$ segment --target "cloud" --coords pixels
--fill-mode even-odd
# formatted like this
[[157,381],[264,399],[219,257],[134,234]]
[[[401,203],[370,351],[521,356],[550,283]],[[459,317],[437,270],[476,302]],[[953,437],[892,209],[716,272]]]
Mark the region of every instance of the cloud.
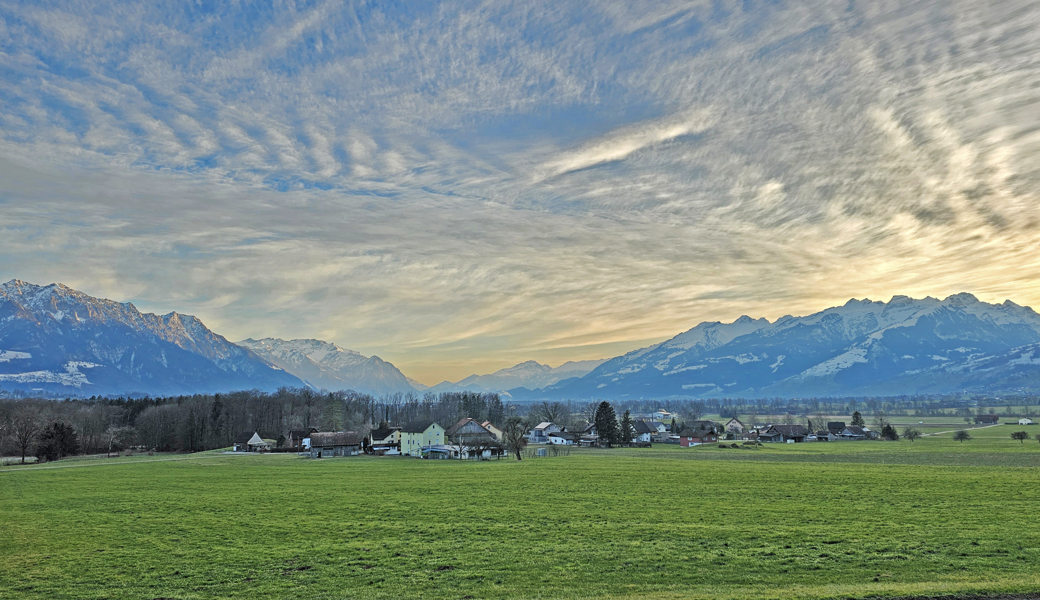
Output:
[[712,122],[708,111],[697,111],[692,114],[678,118],[674,117],[628,127],[621,131],[612,132],[588,143],[575,150],[559,154],[541,165],[536,171],[536,179],[541,180],[588,168],[605,163],[622,160],[640,150],[683,136],[702,132],[710,127]]
[[802,314],[856,297],[974,292],[984,299],[1039,303],[1040,186],[1036,30],[1040,13],[1035,3],[1012,1],[980,8],[962,1],[734,5],[714,2],[434,3],[410,6],[286,3],[262,10],[224,4],[211,10],[150,4],[5,3],[0,17],[0,277],[64,283],[154,310],[194,312],[229,337],[315,336],[388,359],[430,383],[535,358],[544,361],[602,357],[675,334],[705,319]]

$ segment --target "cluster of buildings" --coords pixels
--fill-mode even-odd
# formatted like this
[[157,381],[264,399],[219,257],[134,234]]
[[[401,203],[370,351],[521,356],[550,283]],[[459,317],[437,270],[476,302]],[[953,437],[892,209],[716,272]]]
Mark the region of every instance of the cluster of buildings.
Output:
[[786,443],[819,442],[848,440],[852,441],[878,439],[878,434],[863,426],[848,425],[844,422],[836,421],[827,423],[827,428],[814,431],[802,425],[792,424],[770,424],[754,427],[747,427],[737,419],[733,418],[724,427],[727,439],[767,442]]
[[[273,441],[263,439],[255,432],[244,432],[236,438],[233,450],[239,452],[286,451],[304,453],[314,458],[358,455],[362,453],[377,455],[396,455],[429,458],[487,459],[504,455],[503,432],[489,421],[482,422],[465,417],[446,429],[433,420],[414,421],[403,426],[383,425],[364,434],[352,431],[322,432],[314,428],[292,430],[276,449]],[[723,424],[710,420],[698,420],[685,423],[676,431],[672,431],[672,425],[660,420],[637,419],[633,421],[634,438],[630,445],[647,446],[653,443],[673,443],[685,447],[716,443],[721,439],[784,443],[877,439],[878,435],[866,428],[836,421],[827,423],[827,428],[813,431],[803,425],[787,424],[772,424],[748,427],[735,417]],[[594,424],[581,425],[570,430],[545,420],[529,430],[526,437],[529,444],[594,447],[605,445]],[[653,414],[672,419],[675,415],[662,410]]]
[[[392,426],[384,425],[365,434],[351,431],[323,432],[310,428],[290,431],[283,444],[277,450],[304,453],[313,458],[321,458],[358,455],[363,453],[377,455],[398,455],[429,458],[488,458],[502,455],[502,431],[489,422],[481,423],[473,419],[465,418],[446,429],[433,420],[414,421],[403,426]],[[233,452],[260,452],[273,450],[273,443],[263,440],[254,432],[244,432],[236,438]]]

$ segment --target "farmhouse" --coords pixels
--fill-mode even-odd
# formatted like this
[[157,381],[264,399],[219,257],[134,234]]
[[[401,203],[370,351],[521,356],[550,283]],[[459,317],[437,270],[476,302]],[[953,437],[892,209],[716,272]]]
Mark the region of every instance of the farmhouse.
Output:
[[550,433],[548,439],[548,443],[554,445],[575,445],[581,440],[581,434],[562,431]]
[[488,458],[498,450],[497,440],[492,432],[472,418],[463,418],[447,430],[445,434],[451,445],[464,458]]
[[379,455],[394,454],[399,454],[401,446],[401,427],[392,427],[384,425],[379,428],[372,430],[366,438],[366,444],[365,448],[367,453]]
[[635,433],[634,442],[649,443],[652,441],[652,436],[658,433],[657,428],[643,420],[637,420],[633,422],[633,428]]
[[846,426],[846,422],[836,421],[834,422],[827,422],[827,430],[836,435],[838,435]]
[[443,446],[445,442],[445,431],[440,425],[432,421],[426,420],[413,422],[404,426],[401,430],[401,443],[400,450],[402,454],[410,456],[421,456],[423,447],[436,446]]
[[318,431],[316,428],[305,428],[303,429],[299,429],[291,430],[285,441],[285,447],[293,449],[298,451],[308,449],[309,447],[309,438],[311,434]]
[[548,435],[561,430],[562,429],[551,422],[541,422],[530,431],[528,435],[528,442],[534,444],[543,444],[548,443]]
[[848,426],[838,433],[838,438],[846,440],[864,440],[870,437],[869,430],[858,426]]
[[702,429],[700,430],[695,430],[691,432],[687,432],[679,436],[679,443],[681,447],[690,447],[703,444],[714,443],[718,441],[717,435],[713,429]]
[[735,438],[743,435],[745,428],[744,424],[738,419],[735,417],[729,420],[725,425],[725,430],[727,434],[732,434]]
[[234,440],[233,449],[234,452],[258,452],[270,450],[271,446],[270,442],[263,440],[254,430],[253,432],[247,431],[239,434]]
[[840,439],[839,435],[835,433],[828,430],[820,430],[815,433],[817,441],[834,441]]
[[359,454],[362,448],[364,436],[354,432],[315,432],[310,435],[310,458],[323,458],[339,456],[351,456]]
[[501,442],[503,438],[503,431],[500,429],[493,425],[491,421],[484,421],[481,425],[495,436],[496,440]]
[[809,433],[805,427],[801,425],[771,425],[759,433],[759,440],[763,442],[786,442],[791,441],[797,443],[804,442],[806,437]]
[[1029,418],[1021,418],[1017,421],[1019,425],[1030,425],[1035,424],[1033,420]]

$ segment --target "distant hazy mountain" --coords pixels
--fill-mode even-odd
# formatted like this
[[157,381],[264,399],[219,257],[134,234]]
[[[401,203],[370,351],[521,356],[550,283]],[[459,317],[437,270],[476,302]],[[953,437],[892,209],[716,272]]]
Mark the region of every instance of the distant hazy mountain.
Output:
[[310,339],[283,340],[272,338],[258,340],[248,339],[237,343],[242,347],[247,348],[263,358],[316,387],[331,390],[351,389],[356,391],[377,394],[412,391],[416,389],[394,365],[375,356],[367,357],[355,351],[345,349],[325,341]]
[[931,297],[919,300],[897,295],[888,303],[857,300],[804,317],[784,316],[773,323],[744,316],[731,323],[705,322],[667,341],[611,359],[579,379],[548,386],[530,397],[603,398],[804,396],[936,393],[963,391],[1037,391],[1040,376],[1040,314],[1007,300],[1002,304],[980,303],[972,294],[958,294],[941,301]]
[[60,284],[41,286],[13,280],[0,286],[0,389],[82,396],[139,393],[162,395],[225,391],[255,388],[272,390],[282,386],[302,386],[301,380],[211,331],[195,317],[174,312],[161,316],[140,313],[132,304],[94,298]]
[[477,391],[481,392],[510,390],[516,388],[534,389],[552,385],[568,378],[579,377],[588,373],[606,360],[570,361],[554,368],[534,361],[528,361],[485,375],[471,375],[457,382],[443,382],[429,389],[434,392],[451,391]]

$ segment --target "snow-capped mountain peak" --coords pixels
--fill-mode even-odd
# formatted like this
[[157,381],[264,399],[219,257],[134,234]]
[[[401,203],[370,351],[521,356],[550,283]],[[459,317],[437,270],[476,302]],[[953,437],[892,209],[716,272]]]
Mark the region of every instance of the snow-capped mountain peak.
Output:
[[[669,340],[610,360],[577,381],[552,390],[554,394],[569,397],[608,397],[805,395],[911,393],[921,390],[956,390],[975,385],[978,368],[963,365],[980,365],[979,358],[1007,352],[1019,346],[1040,343],[1040,314],[1007,300],[1000,304],[984,303],[971,294],[959,293],[941,300],[931,297],[917,299],[897,294],[888,302],[852,299],[841,305],[802,317],[785,316],[774,322],[743,317],[731,323],[705,322]],[[1003,369],[1024,369],[1025,359],[1008,358],[1000,363]]]
[[21,351],[31,358],[0,364],[0,384],[7,388],[62,393],[118,394],[136,392],[170,394],[252,388],[273,389],[277,387],[302,385],[301,381],[211,331],[196,317],[172,312],[162,316],[138,311],[133,304],[92,297],[61,284],[39,286],[19,280],[12,280],[0,286],[0,351]]
[[301,339],[285,340],[274,338],[259,339],[246,339],[237,344],[252,351],[316,387],[332,390],[346,389],[377,394],[413,391],[417,389],[409,383],[406,377],[393,365],[376,356],[367,357],[356,351],[343,348],[333,343],[315,339]]

